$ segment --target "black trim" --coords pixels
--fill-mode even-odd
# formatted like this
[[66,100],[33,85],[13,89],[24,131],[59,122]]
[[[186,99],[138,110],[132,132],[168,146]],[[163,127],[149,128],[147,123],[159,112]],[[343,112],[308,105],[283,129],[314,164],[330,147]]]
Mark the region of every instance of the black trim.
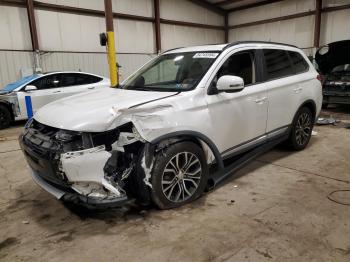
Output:
[[[289,134],[291,126],[292,125],[286,125],[281,127],[270,131],[269,132],[262,135],[249,140],[245,142],[239,144],[235,146],[225,150],[222,152],[221,153],[223,159],[226,159],[234,156],[239,155],[243,153],[261,145],[265,143],[275,139],[281,136],[283,136],[287,134]],[[266,136],[266,139],[251,145],[236,152],[231,153],[226,156],[223,156],[224,154],[244,145],[254,141],[255,140],[256,140],[264,136]],[[268,136],[273,133],[280,130],[285,129],[283,128],[287,128],[288,129],[284,132],[275,136],[269,138]]]
[[261,49],[253,48],[249,49],[236,52],[230,55],[224,62],[217,70],[215,74],[214,78],[225,63],[229,59],[233,56],[239,54],[247,53],[251,55],[253,55],[253,59],[254,67],[256,75],[256,81],[257,82],[246,85],[241,89],[235,90],[219,90],[213,85],[214,81],[214,79],[211,82],[208,88],[207,89],[207,95],[214,95],[218,94],[222,92],[231,93],[236,93],[242,91],[244,88],[260,84],[263,82],[263,78],[264,74],[263,70],[263,62],[262,53]]
[[241,168],[255,158],[260,155],[273,148],[273,147],[287,139],[289,135],[289,133],[281,136],[277,138],[267,142],[249,151],[248,151],[238,158],[236,159],[226,167],[223,169],[218,170],[217,172],[211,175],[210,176],[209,181],[210,179],[210,188],[208,189],[212,189],[215,187],[221,182],[233,174],[231,173],[234,172]]
[[155,139],[150,142],[152,144],[156,144],[164,140],[176,137],[183,136],[188,136],[196,138],[206,143],[213,153],[214,156],[217,163],[218,163],[219,169],[224,169],[224,165],[223,160],[219,151],[215,144],[205,135],[199,132],[189,130],[185,130],[183,131],[178,131],[171,133],[166,134]]

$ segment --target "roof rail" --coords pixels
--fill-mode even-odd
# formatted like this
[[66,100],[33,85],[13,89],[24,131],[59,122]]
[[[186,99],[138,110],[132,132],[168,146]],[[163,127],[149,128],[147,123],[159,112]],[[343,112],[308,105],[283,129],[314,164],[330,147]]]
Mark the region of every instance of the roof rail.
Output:
[[175,48],[169,49],[162,52],[161,54],[164,54],[171,51],[183,48],[185,47],[177,47]]
[[231,43],[230,43],[226,45],[223,49],[223,51],[230,47],[241,44],[260,44],[258,43],[265,44],[273,44],[287,46],[298,48],[297,46],[288,44],[280,43],[276,42],[260,41],[239,41]]

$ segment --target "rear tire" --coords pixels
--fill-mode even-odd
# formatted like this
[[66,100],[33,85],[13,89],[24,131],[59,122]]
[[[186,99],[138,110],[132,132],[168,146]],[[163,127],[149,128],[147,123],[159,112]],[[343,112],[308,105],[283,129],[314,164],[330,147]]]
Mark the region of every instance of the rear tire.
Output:
[[12,119],[10,111],[8,110],[6,106],[2,105],[0,105],[0,129],[4,129],[9,127]]
[[312,131],[314,124],[314,116],[309,108],[305,107],[302,107],[297,113],[294,118],[290,135],[288,140],[286,141],[288,146],[292,149],[297,151],[302,150],[307,146],[311,137]]
[[205,155],[201,148],[195,143],[186,141],[174,144],[165,149],[156,156],[151,180],[152,186],[151,194],[153,202],[161,209],[169,209],[179,207],[196,199],[202,194],[206,186],[209,173]]

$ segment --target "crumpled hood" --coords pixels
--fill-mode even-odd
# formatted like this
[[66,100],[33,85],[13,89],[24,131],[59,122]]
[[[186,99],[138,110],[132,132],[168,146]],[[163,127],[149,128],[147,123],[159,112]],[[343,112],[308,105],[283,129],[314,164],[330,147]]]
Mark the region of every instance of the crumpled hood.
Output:
[[331,72],[333,68],[337,66],[346,64],[350,64],[350,40],[345,40],[343,41],[339,41],[331,43],[322,47],[318,49],[315,55],[315,59],[320,71],[324,74],[327,74]]
[[113,123],[113,122],[121,113],[129,108],[156,100],[172,96],[178,94],[173,92],[162,92],[138,91],[108,88],[106,89],[98,90],[73,96],[53,102],[43,107],[35,114],[34,119],[39,122],[46,125],[66,130],[92,132],[102,132],[108,130]]

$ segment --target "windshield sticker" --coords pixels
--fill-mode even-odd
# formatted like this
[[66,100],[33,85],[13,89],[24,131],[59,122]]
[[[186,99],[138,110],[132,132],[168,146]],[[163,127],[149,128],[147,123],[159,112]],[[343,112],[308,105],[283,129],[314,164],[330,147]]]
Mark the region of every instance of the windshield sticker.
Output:
[[218,55],[218,53],[197,53],[192,57],[195,58],[206,58],[213,59],[217,57]]

